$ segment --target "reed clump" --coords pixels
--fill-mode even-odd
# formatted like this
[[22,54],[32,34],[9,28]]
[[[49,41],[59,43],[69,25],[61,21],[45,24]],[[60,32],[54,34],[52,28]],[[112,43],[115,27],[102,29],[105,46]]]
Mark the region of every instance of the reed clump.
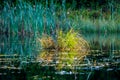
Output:
[[57,33],[57,37],[55,41],[52,37],[51,37],[47,35],[44,34],[41,38],[38,38],[38,39],[40,42],[43,49],[54,49],[60,51],[82,51],[83,52],[88,51],[89,47],[89,46],[86,40],[85,40],[81,37],[79,33],[76,32],[72,29],[71,29],[67,32],[63,32],[62,30],[58,30]]
[[[78,65],[79,67],[80,63],[88,53],[89,51],[89,46],[88,42],[84,39],[82,37],[78,32],[76,32],[72,29],[71,29],[67,32],[63,32],[62,30],[58,30],[56,33],[57,36],[55,37],[57,37],[55,41],[51,36],[44,34],[43,35],[41,38],[38,38],[39,43],[40,41],[41,46],[43,49],[43,50],[40,54],[39,56],[38,54],[37,60],[41,60],[43,61],[42,65],[50,65],[48,66],[53,65],[51,66],[55,65],[54,66],[57,70],[64,69],[69,69],[74,68],[74,66]],[[57,50],[57,54],[56,52]]]

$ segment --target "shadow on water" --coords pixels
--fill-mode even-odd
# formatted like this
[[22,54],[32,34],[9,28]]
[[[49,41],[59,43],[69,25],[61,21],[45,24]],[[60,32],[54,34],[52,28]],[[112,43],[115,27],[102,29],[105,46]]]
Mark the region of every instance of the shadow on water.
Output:
[[[36,42],[36,37],[32,36],[21,36],[15,35],[17,36],[12,36],[0,35],[0,70],[0,80],[5,80],[3,79],[10,80],[68,80],[66,79],[73,80],[118,80],[120,79],[119,74],[120,76],[120,34],[90,34],[88,35],[84,34],[83,37],[89,42],[91,50],[90,52],[83,61],[82,65],[85,65],[81,67],[72,67],[75,69],[67,69],[64,65],[64,69],[60,70],[55,70],[57,69],[51,65],[57,65],[55,64],[50,65],[52,66],[43,66],[43,63],[41,59],[38,59],[39,56],[38,55],[43,53],[41,51],[40,53],[41,47],[37,41]],[[48,54],[46,57],[48,61],[49,59],[50,61],[51,57],[56,56],[55,54],[53,55],[48,55],[52,52],[48,52]],[[71,61],[70,60],[66,60],[64,64],[66,64],[67,61]],[[56,57],[54,57],[54,62],[56,59]],[[59,52],[55,52],[56,54]],[[85,62],[86,64],[83,63]],[[42,67],[41,65],[42,63]]]
[[26,74],[23,70],[15,69],[1,69],[0,67],[0,80],[27,80],[26,75]]

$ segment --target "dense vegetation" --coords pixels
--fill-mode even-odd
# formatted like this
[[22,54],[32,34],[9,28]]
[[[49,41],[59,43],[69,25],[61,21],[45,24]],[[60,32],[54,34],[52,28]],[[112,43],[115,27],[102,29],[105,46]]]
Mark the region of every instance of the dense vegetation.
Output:
[[115,32],[119,32],[120,30],[120,9],[119,0],[95,0],[87,1],[89,0],[69,0],[71,1],[65,0],[12,0],[8,1],[4,0],[2,1],[1,2],[1,8],[0,23],[1,25],[0,32],[5,33],[21,33],[28,32],[35,33],[40,32],[38,33],[46,32],[50,34],[53,33],[55,33],[56,28],[61,27],[65,30],[67,30],[71,28],[72,27],[76,30],[78,30],[84,32],[88,31],[89,32],[100,32],[104,33]]
[[[27,36],[33,37],[34,35],[34,40],[39,37],[42,38],[43,34],[50,36],[53,40],[58,40],[56,39],[57,31],[60,30],[64,32],[62,33],[66,33],[69,32],[72,28],[76,33],[76,31],[80,33],[101,33],[105,34],[114,33],[119,33],[120,31],[120,9],[119,0],[100,0],[96,1],[96,4],[94,4],[95,2],[91,0],[91,2],[87,0],[70,0],[70,2],[67,0],[23,0],[8,0],[10,1],[3,0],[1,3],[0,8],[1,6],[0,15],[0,33],[3,34],[7,35],[7,37],[18,36],[26,37]],[[88,4],[87,3],[92,5],[89,6],[85,6]],[[80,7],[76,6],[79,5],[80,5]],[[103,3],[105,4],[100,4]],[[96,9],[95,7],[96,5]]]

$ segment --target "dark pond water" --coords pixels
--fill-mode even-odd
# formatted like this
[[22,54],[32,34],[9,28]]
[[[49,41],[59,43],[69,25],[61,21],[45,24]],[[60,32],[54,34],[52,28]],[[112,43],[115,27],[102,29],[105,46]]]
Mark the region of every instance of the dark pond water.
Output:
[[14,36],[4,35],[0,35],[0,80],[69,80],[67,79],[72,80],[118,80],[120,79],[119,74],[120,76],[120,34],[84,34],[83,37],[88,41],[90,45],[90,50],[91,48],[89,55],[84,59],[82,64],[86,64],[87,65],[77,68],[79,67],[74,67],[74,69],[70,69],[56,70],[55,67],[49,66],[43,66],[39,65],[41,64],[40,60],[36,59],[38,55],[42,53],[40,43],[36,40],[36,36],[32,35],[33,36],[25,36],[19,35]]

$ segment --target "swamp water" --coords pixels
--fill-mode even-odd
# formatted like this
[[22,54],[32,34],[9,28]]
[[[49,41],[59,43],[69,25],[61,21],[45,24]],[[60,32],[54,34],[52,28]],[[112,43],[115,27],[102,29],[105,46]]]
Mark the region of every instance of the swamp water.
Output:
[[[14,36],[4,35],[0,35],[1,36],[0,39],[0,80],[118,80],[120,79],[119,74],[120,76],[120,34],[84,34],[83,37],[89,42],[90,46],[90,52],[79,66],[75,64],[71,69],[69,69],[65,67],[64,68],[63,70],[56,70],[56,67],[52,67],[57,64],[54,63],[49,65],[46,64],[42,64],[42,62],[43,61],[38,58],[39,54],[46,53],[42,51],[41,52],[41,47],[39,43],[39,42],[36,41],[36,37],[33,36],[35,35],[29,36],[25,36],[19,35]],[[48,53],[50,53],[51,52],[46,52]],[[55,52],[56,54],[58,53],[56,52]]]

